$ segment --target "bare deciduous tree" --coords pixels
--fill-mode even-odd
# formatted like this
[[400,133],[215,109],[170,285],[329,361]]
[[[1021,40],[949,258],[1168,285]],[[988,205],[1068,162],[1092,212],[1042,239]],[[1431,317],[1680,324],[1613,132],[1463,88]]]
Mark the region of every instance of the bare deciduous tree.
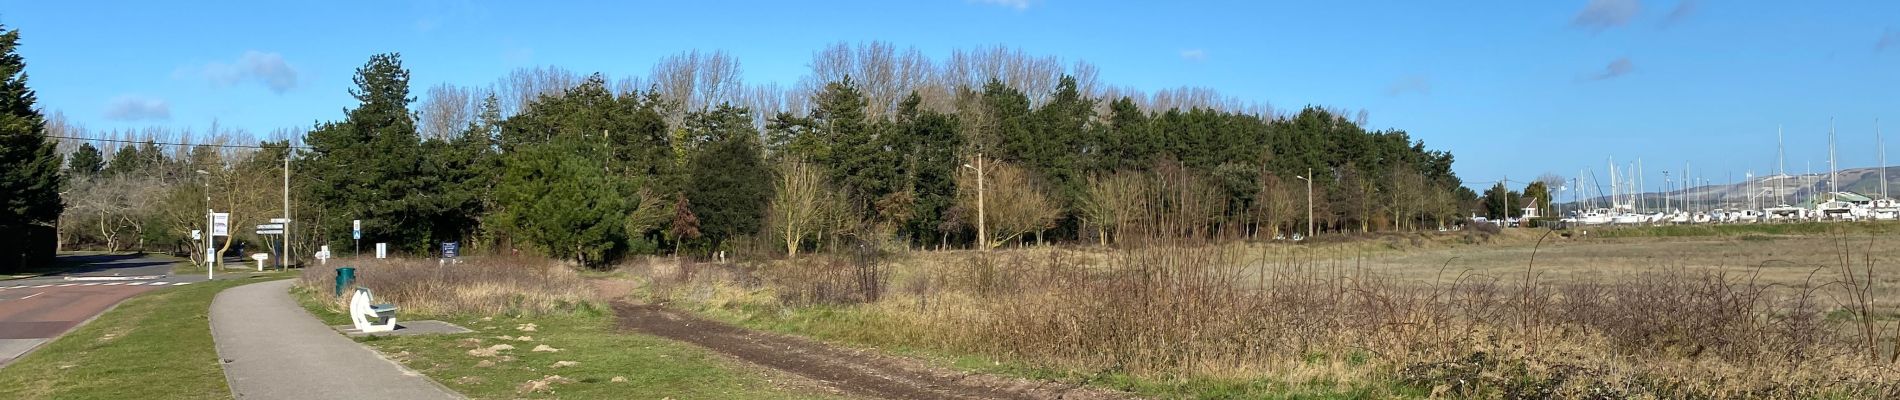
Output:
[[778,178],[774,184],[774,195],[769,204],[766,222],[772,235],[785,244],[788,256],[795,257],[805,241],[823,233],[827,229],[828,210],[835,208],[836,199],[822,181],[822,175],[816,166],[797,160],[787,160],[779,164]]
[[1085,221],[1096,229],[1100,244],[1108,246],[1110,234],[1120,235],[1119,229],[1132,222],[1148,207],[1149,196],[1146,178],[1136,171],[1121,171],[1111,175],[1092,177],[1088,178],[1088,190],[1081,209]]
[[502,115],[511,116],[524,110],[535,101],[545,95],[559,96],[567,89],[577,85],[581,79],[579,75],[560,67],[545,66],[541,67],[516,69],[496,83],[495,93],[501,101]]
[[481,96],[475,90],[448,84],[439,84],[429,88],[419,107],[419,132],[422,138],[429,139],[448,140],[463,131],[475,117]]
[[[1056,202],[1028,172],[1016,166],[1000,162],[993,162],[985,165],[982,210],[988,238],[979,238],[985,248],[993,248],[1028,234],[1050,229],[1062,211]],[[978,221],[977,185],[975,173],[966,172],[959,174],[957,201],[959,208],[967,213],[964,217],[967,221]]]

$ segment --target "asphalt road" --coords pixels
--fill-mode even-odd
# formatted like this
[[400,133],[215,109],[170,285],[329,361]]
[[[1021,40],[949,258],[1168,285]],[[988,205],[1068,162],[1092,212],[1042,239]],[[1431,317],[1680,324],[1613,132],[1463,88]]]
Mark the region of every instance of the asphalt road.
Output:
[[61,261],[81,264],[63,273],[24,279],[0,281],[0,366],[4,366],[25,353],[87,321],[129,297],[165,286],[175,286],[204,281],[203,275],[170,276],[171,265],[180,259],[159,255],[61,255]]

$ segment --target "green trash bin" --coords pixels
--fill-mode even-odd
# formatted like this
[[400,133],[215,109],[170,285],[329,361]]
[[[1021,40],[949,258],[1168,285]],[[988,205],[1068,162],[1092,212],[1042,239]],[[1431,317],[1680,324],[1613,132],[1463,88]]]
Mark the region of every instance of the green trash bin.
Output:
[[334,295],[340,297],[345,288],[354,283],[356,269],[352,267],[339,267],[336,272]]

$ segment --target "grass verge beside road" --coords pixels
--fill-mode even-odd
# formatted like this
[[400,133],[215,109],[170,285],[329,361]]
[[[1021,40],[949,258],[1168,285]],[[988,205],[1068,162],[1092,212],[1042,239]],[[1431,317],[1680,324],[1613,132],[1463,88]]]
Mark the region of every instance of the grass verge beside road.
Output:
[[[528,316],[430,316],[399,314],[400,319],[439,319],[477,331],[469,334],[362,338],[358,341],[458,392],[477,399],[546,398],[579,399],[618,399],[636,393],[655,397],[742,399],[813,399],[836,398],[817,388],[786,384],[798,381],[769,370],[747,366],[700,348],[647,335],[615,332],[612,316],[602,309],[587,305],[570,312]],[[347,316],[306,288],[293,289],[298,302],[329,325],[349,324]]]
[[230,398],[230,392],[218,359],[207,318],[210,303],[216,294],[226,288],[261,281],[257,279],[237,279],[171,287],[146,293],[130,299],[88,323],[0,370],[0,399],[189,399]]

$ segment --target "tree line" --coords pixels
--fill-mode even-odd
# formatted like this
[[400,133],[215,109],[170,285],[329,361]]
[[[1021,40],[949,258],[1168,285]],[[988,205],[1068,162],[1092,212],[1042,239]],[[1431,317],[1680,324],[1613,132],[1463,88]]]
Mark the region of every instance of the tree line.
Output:
[[[72,241],[123,247],[159,244],[189,248],[188,228],[201,221],[207,192],[213,208],[237,210],[241,227],[281,213],[273,183],[284,157],[292,157],[295,251],[305,255],[319,244],[348,250],[353,220],[362,220],[365,243],[387,242],[401,252],[427,253],[446,240],[460,242],[471,252],[530,252],[592,265],[631,255],[731,251],[793,254],[865,246],[892,248],[970,248],[1042,243],[1114,244],[1125,236],[1154,233],[1272,239],[1303,233],[1307,224],[1305,179],[1311,179],[1315,226],[1333,233],[1433,229],[1454,223],[1482,205],[1451,171],[1452,154],[1427,147],[1404,131],[1364,129],[1365,116],[1313,106],[1285,114],[1197,89],[1146,94],[1097,83],[1091,65],[1060,63],[998,48],[954,53],[943,64],[874,43],[823,49],[814,56],[812,77],[787,90],[737,83],[738,63],[722,53],[689,52],[663,61],[649,78],[612,80],[601,74],[578,76],[550,67],[519,71],[492,88],[431,87],[420,102],[411,91],[411,76],[398,54],[376,54],[354,74],[356,104],[335,121],[319,123],[300,134],[283,131],[251,150],[204,147],[160,150],[152,143],[110,149],[73,144],[66,174],[95,206],[71,207],[60,231]],[[978,228],[977,178],[983,179],[983,227]]]
[[[1132,97],[1104,100],[1082,90],[1076,76],[1058,75],[1049,93],[1031,95],[998,79],[954,89],[948,107],[930,106],[921,90],[904,94],[886,111],[856,78],[847,73],[813,91],[804,110],[756,110],[728,101],[683,100],[654,84],[644,89],[618,87],[597,73],[556,91],[546,89],[508,116],[498,94],[486,94],[454,131],[420,134],[407,71],[396,54],[381,54],[357,70],[354,95],[360,102],[341,121],[321,123],[303,138],[300,213],[317,224],[316,239],[347,240],[352,220],[363,220],[366,241],[387,242],[407,251],[426,251],[441,241],[462,241],[474,247],[525,249],[593,265],[629,254],[688,252],[772,248],[791,254],[846,244],[912,247],[998,246],[1021,242],[1109,243],[1137,210],[1168,205],[1143,203],[1137,193],[1165,190],[1197,196],[1197,229],[1246,232],[1247,236],[1286,236],[1305,224],[1305,187],[1293,178],[1312,173],[1316,224],[1331,232],[1428,229],[1452,222],[1477,198],[1450,172],[1453,159],[1398,130],[1369,130],[1333,111],[1311,107],[1286,117],[1207,108],[1143,109]],[[987,237],[976,238],[975,164],[984,165]]]

